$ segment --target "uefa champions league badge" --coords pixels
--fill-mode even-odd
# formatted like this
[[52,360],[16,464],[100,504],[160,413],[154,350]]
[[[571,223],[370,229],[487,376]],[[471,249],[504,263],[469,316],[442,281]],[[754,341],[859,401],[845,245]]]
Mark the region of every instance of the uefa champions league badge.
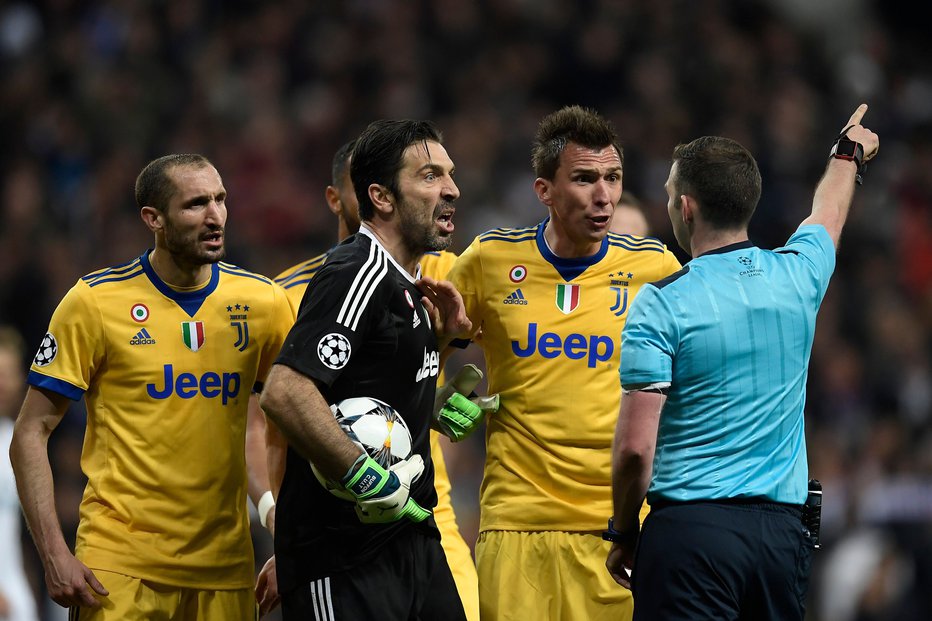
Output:
[[527,268],[523,265],[516,265],[511,268],[509,275],[509,279],[514,283],[519,283],[525,280],[527,273]]
[[56,339],[51,332],[47,332],[41,342],[33,361],[36,366],[43,367],[51,363],[55,358],[58,352],[58,347]]
[[340,333],[330,333],[321,338],[317,347],[317,351],[319,359],[326,367],[336,370],[343,368],[348,363],[351,353],[351,345],[348,339]]

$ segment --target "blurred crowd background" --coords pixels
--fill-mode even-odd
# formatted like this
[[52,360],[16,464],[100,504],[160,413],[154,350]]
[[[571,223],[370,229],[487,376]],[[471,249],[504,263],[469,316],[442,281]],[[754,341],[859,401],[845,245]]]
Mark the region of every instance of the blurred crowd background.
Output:
[[[667,220],[663,187],[673,146],[707,133],[735,137],[756,155],[764,178],[763,196],[751,228],[752,241],[770,249],[781,245],[810,210],[812,193],[835,137],[858,102],[870,103],[865,124],[881,136],[880,155],[867,171],[840,248],[837,269],[820,314],[808,389],[809,468],[824,485],[823,549],[816,560],[808,617],[815,621],[932,619],[932,187],[932,43],[922,19],[879,0],[346,0],[338,2],[215,0],[50,0],[0,2],[0,323],[16,327],[34,349],[58,300],[85,272],[132,259],[153,243],[133,201],[134,177],[149,159],[171,152],[200,152],[216,163],[229,193],[228,261],[270,276],[336,242],[336,223],[323,202],[333,151],[377,117],[431,118],[443,129],[462,193],[456,217],[458,251],[487,228],[534,225],[546,215],[531,189],[530,145],[538,120],[565,103],[594,107],[616,124],[625,152],[624,185],[644,201],[654,234],[688,259],[676,246]],[[85,420],[77,405],[51,439],[58,503],[66,534],[73,536],[84,481],[78,465]],[[474,541],[483,449],[481,439],[448,450],[455,505],[467,540]],[[25,560],[47,619],[59,618],[42,595],[42,573],[26,534]],[[258,563],[269,550],[267,535],[257,531]]]

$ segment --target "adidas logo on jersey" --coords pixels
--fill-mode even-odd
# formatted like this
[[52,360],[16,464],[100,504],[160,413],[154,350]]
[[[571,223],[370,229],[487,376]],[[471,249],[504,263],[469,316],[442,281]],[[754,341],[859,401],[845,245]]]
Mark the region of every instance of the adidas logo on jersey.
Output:
[[413,317],[412,328],[416,328],[420,325],[421,321],[419,317],[416,308],[414,311]]
[[518,288],[503,300],[503,304],[522,305],[528,305],[528,302],[525,298],[520,288]]
[[155,344],[156,340],[149,335],[147,329],[143,328],[130,340],[129,345],[146,345]]

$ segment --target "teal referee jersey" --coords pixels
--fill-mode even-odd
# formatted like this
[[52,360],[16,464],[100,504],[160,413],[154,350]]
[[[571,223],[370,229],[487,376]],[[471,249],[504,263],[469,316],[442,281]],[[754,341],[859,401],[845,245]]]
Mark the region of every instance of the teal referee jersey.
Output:
[[803,416],[808,369],[817,313],[835,266],[835,247],[822,225],[800,226],[785,246],[769,252],[746,242],[726,246],[697,257],[672,276],[643,287],[635,299],[623,331],[620,370],[622,386],[629,390],[651,385],[668,387],[666,404],[661,415],[648,502],[704,500],[759,497],[782,503],[802,504],[806,498],[808,473]]

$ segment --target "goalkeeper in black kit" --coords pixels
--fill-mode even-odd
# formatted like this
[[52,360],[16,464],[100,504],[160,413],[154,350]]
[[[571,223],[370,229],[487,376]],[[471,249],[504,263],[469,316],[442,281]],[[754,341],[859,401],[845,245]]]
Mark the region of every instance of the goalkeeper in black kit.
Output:
[[[430,425],[467,434],[481,421],[482,409],[461,398],[435,416],[436,379],[440,368],[439,351],[453,338],[472,329],[461,298],[450,283],[421,277],[417,260],[427,251],[445,250],[450,244],[458,189],[452,178],[454,167],[437,130],[429,121],[375,121],[358,138],[351,160],[351,176],[360,207],[361,229],[335,249],[310,284],[298,312],[297,320],[267,381],[260,403],[289,441],[286,469],[276,508],[275,545],[278,584],[284,620],[327,619],[466,619],[430,510],[436,503],[429,439]],[[328,406],[351,397],[369,397],[386,402],[402,416],[412,435],[412,455],[386,470],[345,436]],[[313,474],[310,462],[326,477],[341,484],[356,501],[347,501],[328,492]]]

